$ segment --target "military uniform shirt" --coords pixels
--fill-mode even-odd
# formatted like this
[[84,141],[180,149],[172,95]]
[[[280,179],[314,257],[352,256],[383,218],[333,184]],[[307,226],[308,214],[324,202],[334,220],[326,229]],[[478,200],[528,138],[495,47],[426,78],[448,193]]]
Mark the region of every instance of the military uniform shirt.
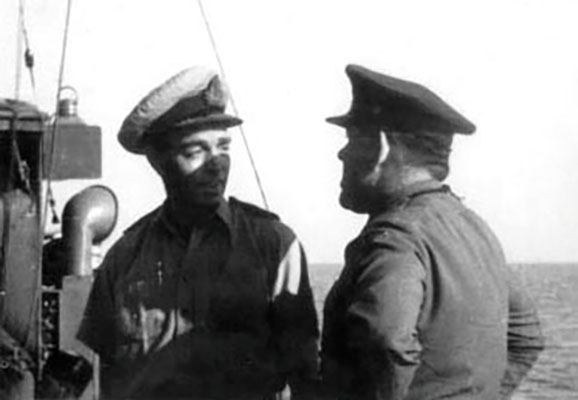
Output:
[[532,365],[543,346],[543,341],[534,307],[507,266],[498,240],[484,222],[439,182],[433,181],[411,186],[385,207],[383,212],[372,215],[361,233],[346,249],[344,269],[328,295],[324,311],[324,328],[322,346],[322,375],[327,386],[339,399],[390,400],[479,399],[493,400],[509,395]]
[[289,380],[315,373],[316,363],[317,322],[304,254],[294,233],[270,213],[231,198],[229,203],[223,202],[212,220],[194,228],[188,241],[182,238],[168,219],[164,207],[152,212],[128,230],[109,252],[103,264],[98,270],[78,337],[99,354],[102,361],[102,379],[104,395],[114,398],[156,398],[262,398],[283,386]]

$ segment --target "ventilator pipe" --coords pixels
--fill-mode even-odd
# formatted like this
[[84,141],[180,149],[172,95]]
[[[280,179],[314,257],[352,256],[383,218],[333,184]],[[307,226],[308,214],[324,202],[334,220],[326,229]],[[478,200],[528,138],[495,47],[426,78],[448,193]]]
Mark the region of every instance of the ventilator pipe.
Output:
[[92,274],[91,255],[92,246],[101,242],[110,235],[116,223],[118,214],[118,201],[113,191],[106,186],[94,185],[83,190],[72,197],[65,206],[63,214],[63,238],[66,250],[66,269],[68,274],[83,276]]

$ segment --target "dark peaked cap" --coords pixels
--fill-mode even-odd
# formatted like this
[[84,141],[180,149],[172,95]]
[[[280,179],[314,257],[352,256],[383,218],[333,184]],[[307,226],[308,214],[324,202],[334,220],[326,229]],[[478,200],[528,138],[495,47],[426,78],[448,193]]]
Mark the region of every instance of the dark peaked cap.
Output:
[[327,118],[327,122],[344,127],[350,126],[360,122],[367,122],[376,123],[387,129],[403,132],[418,132],[422,131],[451,134],[455,133],[470,134],[474,132],[477,127],[434,93],[422,85],[412,82],[399,79],[379,73],[358,65],[348,65],[345,70],[351,82],[353,94],[351,109],[344,115]]
[[175,75],[153,90],[142,99],[125,119],[118,134],[118,140],[125,149],[134,153],[143,154],[150,145],[169,131],[178,131],[191,132],[214,128],[228,128],[241,124],[242,120],[234,116],[226,114],[225,110],[229,97],[228,89],[216,72],[203,66],[196,66],[184,70]]

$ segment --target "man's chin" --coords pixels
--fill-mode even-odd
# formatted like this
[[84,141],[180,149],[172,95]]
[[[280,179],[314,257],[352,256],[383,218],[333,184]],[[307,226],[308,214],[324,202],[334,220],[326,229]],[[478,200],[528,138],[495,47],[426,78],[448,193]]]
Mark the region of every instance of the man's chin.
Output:
[[351,195],[346,192],[342,191],[339,198],[340,205],[345,209],[349,210],[353,212],[362,214],[367,212],[361,203],[355,197]]

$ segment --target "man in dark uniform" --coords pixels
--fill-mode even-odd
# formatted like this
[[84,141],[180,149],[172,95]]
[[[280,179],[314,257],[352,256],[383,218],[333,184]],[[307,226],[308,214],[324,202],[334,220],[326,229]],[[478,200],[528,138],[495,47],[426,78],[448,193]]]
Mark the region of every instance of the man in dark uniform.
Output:
[[119,133],[119,142],[130,152],[145,155],[164,183],[167,195],[165,203],[135,223],[113,247],[98,270],[78,337],[100,356],[102,391],[105,398],[188,399],[269,399],[288,383],[296,399],[316,371],[318,327],[304,254],[296,235],[272,213],[224,195],[230,165],[229,150],[232,135],[226,129],[240,124],[242,120],[224,113],[228,98],[224,84],[216,73],[206,68],[194,67],[181,72],[147,95],[126,118]]
[[345,252],[345,266],[325,302],[322,348],[322,375],[327,388],[334,398],[347,399],[419,400],[438,399],[508,399],[536,360],[544,345],[535,309],[507,265],[498,239],[482,219],[464,205],[443,181],[448,175],[448,161],[453,133],[472,134],[476,127],[436,95],[423,86],[384,75],[356,65],[350,65],[345,69],[354,90],[351,110],[343,116],[328,118],[328,122],[345,127],[349,143],[338,153],[344,167],[340,205],[352,211],[369,215],[369,219],[359,236],[349,244]]

